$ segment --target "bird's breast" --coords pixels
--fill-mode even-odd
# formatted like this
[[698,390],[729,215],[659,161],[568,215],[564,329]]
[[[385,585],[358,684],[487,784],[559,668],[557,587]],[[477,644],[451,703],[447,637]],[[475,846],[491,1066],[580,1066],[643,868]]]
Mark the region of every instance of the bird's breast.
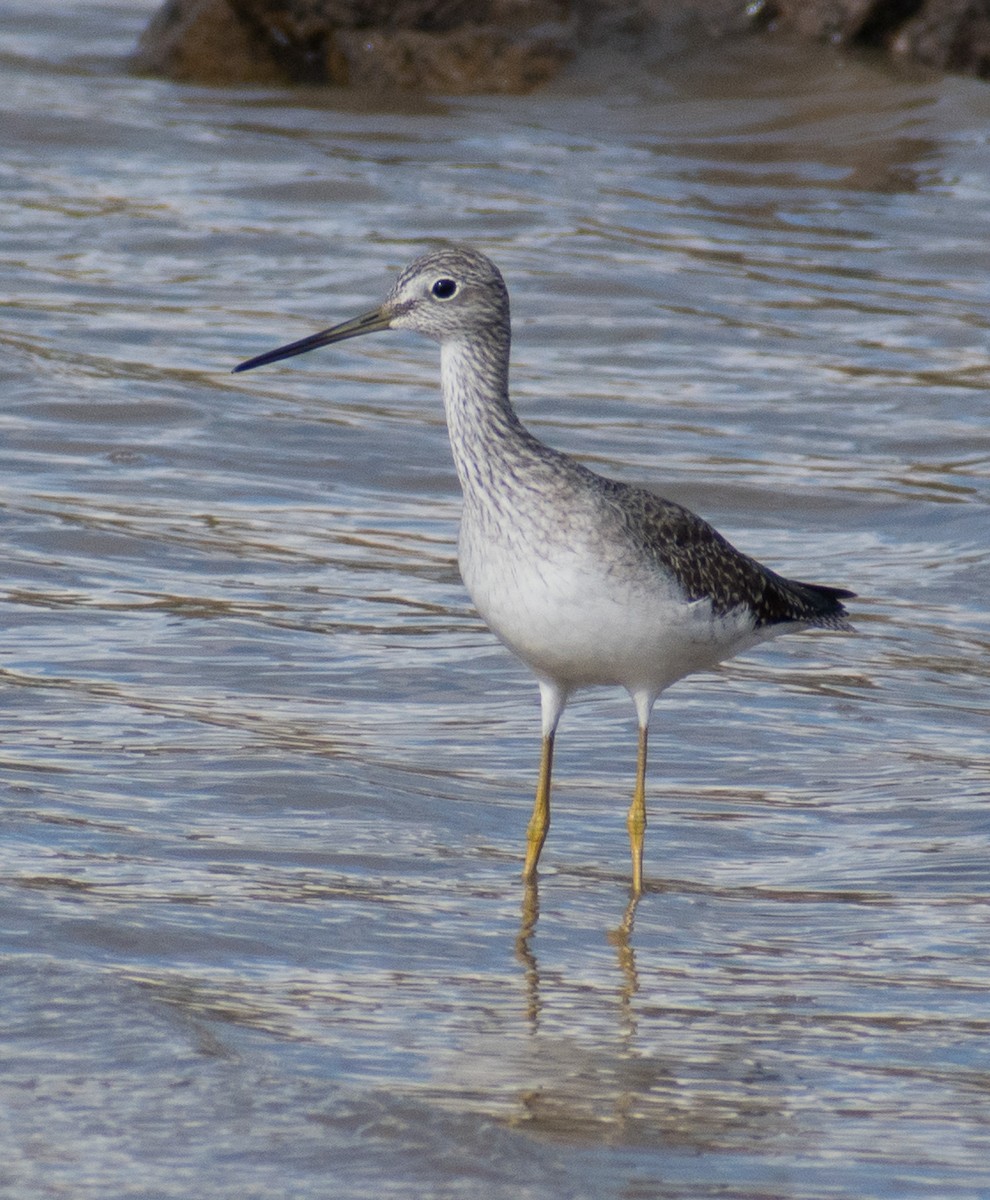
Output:
[[690,602],[674,578],[613,543],[608,547],[579,513],[551,527],[538,519],[532,522],[495,520],[466,506],[460,531],[459,560],[463,580],[479,613],[502,642],[539,675],[571,688],[600,683],[660,690],[676,679],[717,662],[751,630],[752,621],[734,617],[728,630],[724,619],[713,618],[709,604]]

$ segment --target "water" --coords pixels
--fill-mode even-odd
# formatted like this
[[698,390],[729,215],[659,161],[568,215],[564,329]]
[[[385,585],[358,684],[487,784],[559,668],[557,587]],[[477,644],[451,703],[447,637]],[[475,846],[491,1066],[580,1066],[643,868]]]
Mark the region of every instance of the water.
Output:
[[[135,0],[39,7],[8,2],[2,35],[3,513],[0,1184],[11,1198],[617,1197],[984,1197],[990,1193],[987,516],[987,358],[990,92],[984,86],[761,41],[590,59],[545,93],[520,99],[386,100],[337,93],[209,90],[129,77],[120,64],[155,4]],[[514,396],[538,434],[617,477],[649,483],[707,515],[740,546],[789,574],[855,588],[858,637],[791,637],[670,690],[655,712],[644,899],[628,916],[625,817],[635,764],[634,714],[624,697],[593,693],[569,708],[558,741],[554,822],[543,858],[538,914],[525,912],[518,877],[539,747],[537,689],[474,616],[455,570],[458,495],[438,402],[436,348],[393,333],[243,376],[227,373],[241,359],[369,308],[402,265],[439,235],[476,243],[502,266],[514,297]]]

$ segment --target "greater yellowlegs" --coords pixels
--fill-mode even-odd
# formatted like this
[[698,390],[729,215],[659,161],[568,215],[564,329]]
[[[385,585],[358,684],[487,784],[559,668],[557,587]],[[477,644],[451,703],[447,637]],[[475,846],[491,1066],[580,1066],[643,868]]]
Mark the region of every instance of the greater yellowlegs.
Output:
[[574,690],[593,684],[625,687],[635,705],[639,730],[635,789],[627,820],[632,857],[632,893],[640,894],[646,817],[645,782],[649,718],[658,695],[672,683],[782,633],[808,628],[849,629],[842,601],[853,592],[785,579],[741,553],[696,514],[645,489],[605,478],[537,439],[520,421],[509,399],[510,314],[507,290],[499,270],[482,253],[460,246],[429,252],[406,267],[381,305],[361,316],[241,363],[235,371],[247,370],[349,338],[388,329],[411,329],[441,344],[441,385],[451,446],[464,500],[459,539],[460,571],[476,608],[499,639],[533,671],[539,683],[542,711],[542,747],[534,809],[527,832],[524,878],[532,882],[550,823],[550,791],[555,729]]

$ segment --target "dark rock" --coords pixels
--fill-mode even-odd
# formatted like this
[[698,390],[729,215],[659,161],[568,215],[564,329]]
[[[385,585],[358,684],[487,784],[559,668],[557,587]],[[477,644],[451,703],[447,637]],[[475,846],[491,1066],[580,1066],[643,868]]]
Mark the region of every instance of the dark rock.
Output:
[[946,70],[975,75],[984,79],[990,78],[990,4],[984,0],[958,0],[951,20],[945,19],[949,3],[937,5],[929,1],[914,18],[906,22],[889,41],[889,49],[896,55]]
[[284,72],[267,56],[258,53],[245,28],[235,18],[226,0],[168,0],[154,16],[142,35],[131,63],[137,71],[166,77],[177,81],[224,85],[244,83],[272,84],[288,82]]
[[137,68],[178,79],[214,83],[317,83],[444,93],[529,91],[551,79],[579,47],[588,52],[612,35],[665,30],[688,20],[723,38],[756,30],[781,33],[879,52],[942,69],[990,77],[990,0],[393,0],[167,0],[142,37],[135,59]]
[[897,57],[940,69],[990,77],[990,0],[765,0],[755,14],[762,23],[772,28],[834,43],[882,51]]
[[352,85],[381,89],[395,88],[442,93],[529,91],[550,79],[573,53],[566,3],[543,0],[398,0],[397,4],[384,0],[168,0],[143,35],[134,61],[138,70],[206,83],[296,83]]

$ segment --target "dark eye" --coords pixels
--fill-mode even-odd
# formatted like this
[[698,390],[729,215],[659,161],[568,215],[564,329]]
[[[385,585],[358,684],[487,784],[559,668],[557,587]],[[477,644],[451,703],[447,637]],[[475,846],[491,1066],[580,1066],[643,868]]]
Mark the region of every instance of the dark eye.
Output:
[[434,282],[431,289],[432,294],[436,299],[445,300],[452,298],[458,290],[458,285],[455,280],[448,278],[441,278]]

